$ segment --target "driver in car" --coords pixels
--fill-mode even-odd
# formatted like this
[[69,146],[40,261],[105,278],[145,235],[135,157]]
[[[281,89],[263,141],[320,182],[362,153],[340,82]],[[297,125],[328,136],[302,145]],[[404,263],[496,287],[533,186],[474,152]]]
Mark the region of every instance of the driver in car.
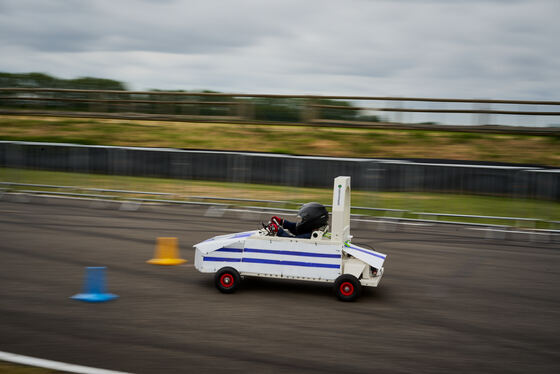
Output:
[[329,215],[327,210],[322,204],[314,202],[303,204],[298,212],[298,217],[301,219],[297,222],[292,222],[277,216],[273,216],[267,226],[267,230],[274,236],[304,238],[308,239],[311,238],[312,232],[323,229],[325,230],[328,224]]

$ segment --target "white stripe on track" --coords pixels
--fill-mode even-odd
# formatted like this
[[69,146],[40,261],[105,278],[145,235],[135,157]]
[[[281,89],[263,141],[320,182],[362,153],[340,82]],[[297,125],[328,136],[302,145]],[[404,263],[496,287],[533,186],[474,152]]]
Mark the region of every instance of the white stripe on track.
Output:
[[26,365],[61,371],[82,374],[130,374],[130,373],[101,369],[83,366],[48,360],[31,357],[0,351],[0,360],[6,361],[8,362]]

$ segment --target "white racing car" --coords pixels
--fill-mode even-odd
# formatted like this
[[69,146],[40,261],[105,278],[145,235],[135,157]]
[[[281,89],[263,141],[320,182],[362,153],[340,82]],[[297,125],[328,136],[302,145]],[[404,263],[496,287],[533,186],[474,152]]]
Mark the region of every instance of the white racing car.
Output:
[[194,245],[196,249],[195,258],[195,268],[204,273],[215,273],[215,285],[222,293],[233,293],[238,287],[242,277],[263,277],[321,282],[334,282],[334,289],[338,298],[343,301],[353,301],[359,296],[362,286],[377,287],[382,277],[386,255],[351,243],[350,226],[350,177],[338,177],[334,179],[333,201],[331,219],[332,230],[330,236],[326,229],[314,231],[309,239],[274,236],[272,232],[266,228],[259,230],[217,236]]

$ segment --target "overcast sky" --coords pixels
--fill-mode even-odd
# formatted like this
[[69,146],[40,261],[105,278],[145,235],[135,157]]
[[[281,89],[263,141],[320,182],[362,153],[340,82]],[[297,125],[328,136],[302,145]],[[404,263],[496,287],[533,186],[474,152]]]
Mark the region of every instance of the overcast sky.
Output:
[[326,0],[152,0],[0,0],[0,72],[42,72],[64,78],[87,76],[115,79],[126,83],[130,89],[210,89],[227,92],[362,95],[560,100],[560,0],[345,0],[334,1]]

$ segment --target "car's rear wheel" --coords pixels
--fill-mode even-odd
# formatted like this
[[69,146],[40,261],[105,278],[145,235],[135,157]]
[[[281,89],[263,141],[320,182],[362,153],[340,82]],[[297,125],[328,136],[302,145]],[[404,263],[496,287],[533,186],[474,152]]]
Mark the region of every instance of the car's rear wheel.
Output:
[[218,271],[215,275],[215,284],[218,290],[223,293],[231,293],[235,292],[239,285],[241,278],[238,271],[233,268],[229,267],[224,267]]
[[339,300],[344,301],[355,301],[361,293],[361,285],[358,279],[354,276],[350,274],[341,274],[336,280],[334,286],[334,290]]

